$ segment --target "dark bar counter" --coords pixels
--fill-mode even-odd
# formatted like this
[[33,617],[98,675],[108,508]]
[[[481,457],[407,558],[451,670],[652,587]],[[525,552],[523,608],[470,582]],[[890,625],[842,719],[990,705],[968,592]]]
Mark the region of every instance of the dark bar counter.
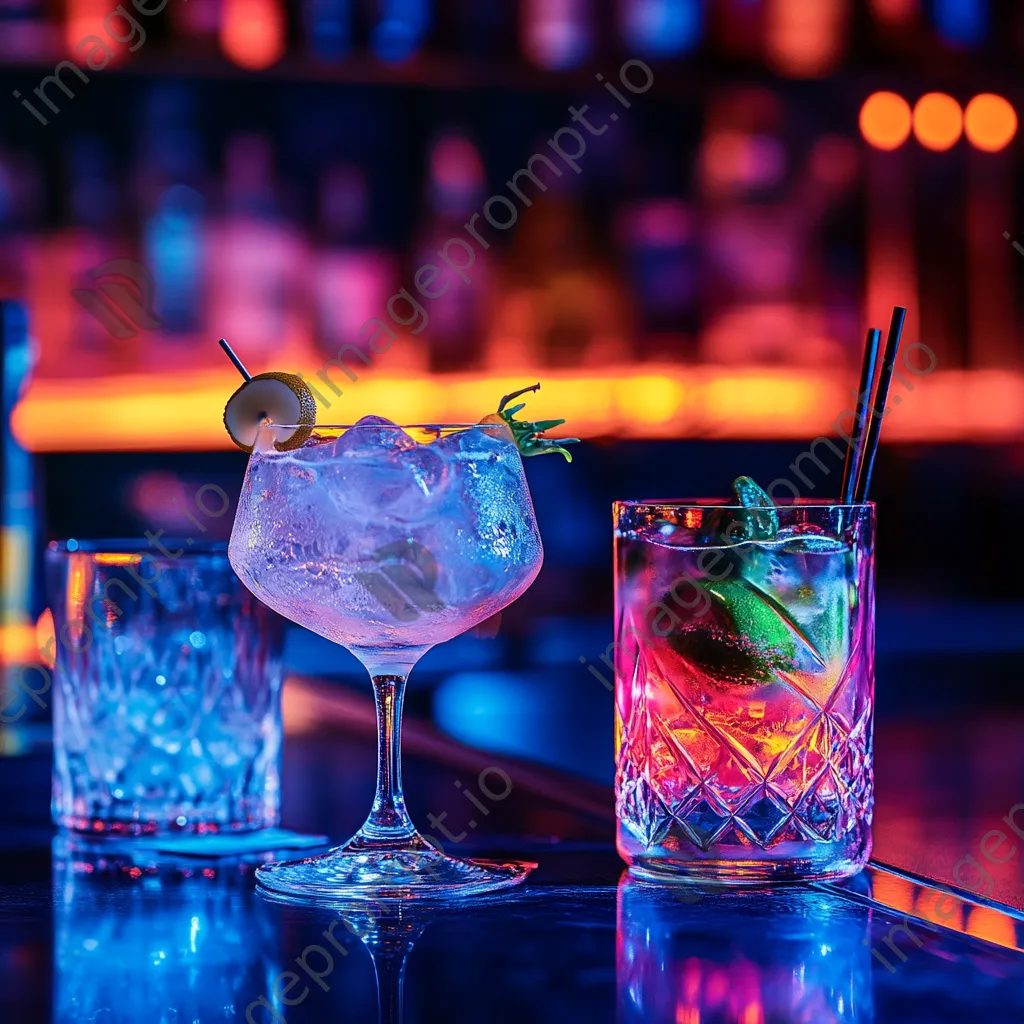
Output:
[[[761,891],[714,891],[652,886],[628,879],[614,848],[613,795],[604,785],[459,745],[412,715],[405,725],[406,787],[413,818],[453,854],[537,861],[539,866],[523,887],[450,905],[407,905],[380,916],[357,906],[323,909],[278,905],[256,893],[251,874],[264,855],[218,858],[160,854],[53,834],[44,818],[50,770],[45,754],[0,760],[4,791],[12,795],[0,853],[0,1021],[188,1024],[227,1021],[285,1024],[326,1021],[451,1022],[671,1022],[675,1024],[802,1022],[1007,1022],[1024,1020],[1024,793],[1011,790],[1023,777],[1019,722],[979,721],[932,727],[885,724],[879,731],[875,857],[867,871],[849,881]],[[372,787],[373,735],[369,698],[308,680],[291,680],[286,700],[285,827],[343,839],[359,825]],[[500,801],[480,795],[483,782],[506,774],[512,785]],[[484,814],[464,794],[468,788],[482,801]]]

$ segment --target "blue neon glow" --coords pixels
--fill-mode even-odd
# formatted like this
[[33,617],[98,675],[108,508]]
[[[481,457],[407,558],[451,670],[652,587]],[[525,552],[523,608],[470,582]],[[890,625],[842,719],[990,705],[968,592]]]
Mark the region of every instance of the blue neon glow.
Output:
[[988,0],[933,0],[933,17],[936,29],[939,35],[948,42],[961,45],[974,46],[984,41],[988,27]]
[[384,0],[381,20],[372,32],[371,43],[374,52],[386,62],[400,62],[410,57],[419,47],[430,26],[431,18],[431,0]]
[[182,184],[174,184],[163,193],[153,215],[147,219],[144,229],[144,245],[147,263],[153,274],[156,287],[156,306],[164,330],[171,334],[187,333],[195,329],[197,312],[201,307],[204,280],[203,265],[203,199],[200,193]]
[[612,721],[607,692],[584,670],[567,674],[562,667],[541,671],[481,671],[459,672],[447,677],[435,690],[432,710],[436,724],[451,736],[474,747],[540,762],[606,783],[611,781],[614,769],[610,745],[604,740]]
[[657,56],[668,56],[691,50],[700,42],[704,31],[704,0],[628,0],[624,10],[624,31],[631,46],[646,55]]
[[[54,858],[54,976],[52,1020],[57,1024],[91,1021],[112,1024],[246,1020],[261,1024],[272,1020],[293,1022],[293,1014],[271,1015],[253,1001],[280,972],[270,932],[258,921],[249,919],[250,901],[243,897],[252,884],[237,868],[206,869],[213,878],[185,863],[143,861],[137,869],[127,853],[113,867],[103,854],[57,846]],[[116,874],[118,893],[117,908],[103,894]]]

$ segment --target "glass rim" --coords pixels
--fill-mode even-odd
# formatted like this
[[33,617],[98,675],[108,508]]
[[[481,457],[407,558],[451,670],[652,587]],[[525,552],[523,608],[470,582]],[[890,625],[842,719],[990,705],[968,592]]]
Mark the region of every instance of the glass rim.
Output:
[[877,504],[873,501],[854,503],[845,503],[841,501],[819,498],[804,498],[784,498],[770,505],[741,505],[732,500],[713,498],[656,499],[622,499],[613,501],[613,508],[638,508],[643,507],[679,510],[696,510],[719,509],[730,511],[749,511],[799,509],[875,510]]
[[508,429],[507,423],[481,423],[422,423],[400,424],[393,423],[379,424],[368,424],[364,423],[350,424],[330,424],[326,423],[304,424],[271,424],[271,429],[309,429],[313,431],[327,429],[333,430],[350,429],[366,430],[370,429],[379,430],[395,429],[400,430],[409,430],[413,429],[442,431],[476,427],[481,429],[498,428]]
[[[144,538],[116,538],[51,540],[47,546],[48,552],[63,554],[151,554],[157,558],[171,558],[175,560],[183,555],[200,554],[227,554],[228,544],[227,540],[197,540],[193,538],[160,536],[159,546]],[[169,556],[162,553],[160,547],[170,550],[179,549],[179,554]]]

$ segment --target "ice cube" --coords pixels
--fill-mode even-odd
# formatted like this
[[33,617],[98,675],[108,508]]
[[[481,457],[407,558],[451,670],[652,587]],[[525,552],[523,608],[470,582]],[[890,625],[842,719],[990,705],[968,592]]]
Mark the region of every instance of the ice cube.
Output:
[[316,438],[310,440],[303,446],[288,453],[287,457],[297,465],[315,468],[319,464],[330,460],[334,455],[335,440]]
[[400,459],[404,470],[410,473],[419,491],[428,498],[437,498],[448,481],[448,467],[443,454],[429,445],[417,444],[415,448],[405,451]]
[[777,565],[766,585],[812,641],[824,663],[832,663],[846,649],[848,629],[849,576],[852,554],[850,546],[811,523],[782,530],[772,547],[776,554]]
[[507,455],[514,451],[515,445],[510,432],[495,426],[486,426],[476,425],[467,428],[454,431],[432,443],[431,447],[458,461],[483,462],[495,462],[503,455]]
[[504,590],[521,582],[525,574],[516,570],[540,564],[540,548],[536,533],[533,509],[518,452],[510,437],[498,437],[486,430],[471,428],[444,437],[432,446],[446,452],[451,478],[442,516],[431,522],[425,541],[442,567],[439,593],[453,604],[463,608],[491,601],[497,602],[488,615],[509,599]]
[[404,430],[381,417],[363,417],[356,426],[343,434],[321,455],[317,467],[318,479],[340,512],[368,521],[383,516],[404,521],[412,521],[430,513],[432,502],[437,500],[447,483],[447,468],[444,456],[430,445],[421,445]]
[[464,514],[469,516],[472,529],[501,558],[517,558],[519,545],[529,537],[529,523],[534,514],[518,452],[512,441],[487,436],[483,431],[465,431],[456,454],[458,476],[463,494]]
[[343,433],[334,444],[335,454],[350,452],[365,454],[380,448],[395,450],[410,449],[417,447],[417,442],[403,429],[387,418],[372,415],[362,417],[353,427]]

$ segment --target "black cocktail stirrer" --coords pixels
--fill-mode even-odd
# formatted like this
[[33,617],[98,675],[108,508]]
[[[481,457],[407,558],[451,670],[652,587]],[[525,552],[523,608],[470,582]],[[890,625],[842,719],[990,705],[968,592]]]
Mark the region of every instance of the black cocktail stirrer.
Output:
[[236,368],[241,374],[245,381],[251,380],[251,375],[247,370],[226,340],[225,338],[221,338],[218,343]]
[[871,409],[863,455],[854,490],[854,502],[859,503],[866,502],[879,443],[880,433],[896,358],[907,311],[905,307],[897,306],[894,308],[881,365],[878,371],[878,381]]
[[882,333],[877,328],[869,328],[867,335],[862,365],[857,405],[848,449],[845,460],[840,496],[841,503],[849,505],[853,503],[856,483],[863,457],[867,423],[872,405],[876,366]]

